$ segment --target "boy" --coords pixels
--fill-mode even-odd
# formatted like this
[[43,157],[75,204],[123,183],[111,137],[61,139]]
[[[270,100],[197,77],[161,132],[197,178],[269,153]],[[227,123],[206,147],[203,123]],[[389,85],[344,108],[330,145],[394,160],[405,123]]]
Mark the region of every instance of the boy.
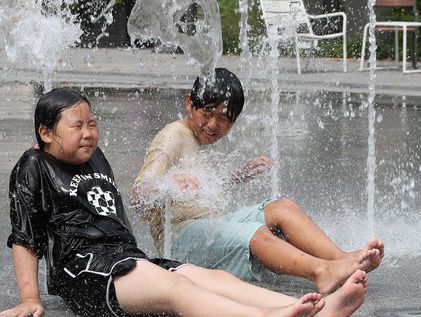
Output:
[[[362,250],[347,253],[338,248],[317,225],[313,223],[296,203],[288,199],[266,200],[254,206],[243,208],[235,212],[223,213],[209,199],[205,205],[199,197],[211,188],[203,186],[203,181],[192,175],[198,167],[198,163],[208,158],[199,158],[199,150],[219,140],[227,134],[242,111],[244,100],[243,90],[240,81],[233,73],[223,68],[215,68],[215,82],[206,81],[203,85],[197,77],[190,95],[186,97],[187,117],[168,125],[155,136],[145,157],[144,164],[133,186],[132,202],[136,210],[142,211],[142,219],[148,223],[157,248],[162,252],[165,244],[171,244],[171,254],[177,260],[194,263],[206,267],[226,270],[244,279],[252,276],[259,279],[264,271],[261,266],[275,273],[284,273],[304,277],[315,283],[320,292],[331,292],[338,288],[357,268],[369,272],[379,266],[384,253],[384,244],[376,238],[369,241]],[[271,168],[271,161],[263,156],[250,161],[244,168],[232,173],[227,177],[218,177],[226,184],[244,182]],[[164,207],[160,193],[164,180],[170,176],[180,190],[185,193],[184,197],[178,194],[171,197],[171,237],[164,235],[165,220]],[[175,168],[182,173],[174,172]]]

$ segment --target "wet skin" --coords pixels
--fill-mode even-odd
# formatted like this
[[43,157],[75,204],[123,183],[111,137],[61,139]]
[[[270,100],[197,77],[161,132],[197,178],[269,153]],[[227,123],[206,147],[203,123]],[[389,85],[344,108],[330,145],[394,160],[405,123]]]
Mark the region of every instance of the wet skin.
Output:
[[190,129],[195,135],[200,144],[211,144],[216,142],[227,134],[233,125],[233,122],[228,118],[224,102],[222,102],[216,106],[212,107],[197,109],[192,107],[189,96],[186,99],[186,109],[188,113],[188,117],[181,122]]
[[71,164],[76,165],[82,164],[88,161],[97,148],[98,140],[98,134],[97,123],[89,105],[84,102],[80,102],[62,112],[59,120],[53,129],[48,129],[42,125],[38,131],[45,144],[44,151],[61,161]]

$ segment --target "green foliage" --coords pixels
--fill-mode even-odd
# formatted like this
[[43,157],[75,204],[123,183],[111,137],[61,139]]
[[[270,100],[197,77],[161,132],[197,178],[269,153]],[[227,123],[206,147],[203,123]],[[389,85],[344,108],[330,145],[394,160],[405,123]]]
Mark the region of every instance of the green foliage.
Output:
[[218,0],[218,4],[220,9],[221,21],[222,29],[223,43],[224,53],[238,53],[238,47],[239,25],[240,17],[238,11],[238,2],[231,0]]
[[[393,59],[395,55],[395,37],[394,32],[378,32],[377,30],[376,35],[377,49],[376,51],[377,59]],[[323,41],[319,43],[319,48],[317,54],[318,56],[329,57],[342,57],[342,41],[331,41]],[[404,21],[412,21],[414,18],[412,10],[404,9],[394,9],[390,11],[390,15],[383,15],[381,20]],[[360,58],[362,42],[362,34],[359,34],[347,39],[347,52],[349,57]],[[412,58],[413,52],[413,48],[412,33],[408,32],[407,53],[408,58]],[[402,32],[399,32],[399,58],[402,59]],[[421,47],[418,47],[418,56],[421,56]],[[417,0],[418,6],[419,8],[421,5],[421,0]],[[368,55],[368,48],[366,51],[366,55]]]
[[[382,44],[377,46],[376,54],[378,59],[393,59],[395,55],[395,42],[394,33],[389,32],[385,33],[376,33],[376,41]],[[342,57],[342,40],[332,41],[323,41],[319,42],[319,46],[316,55],[323,57],[333,57],[337,58]],[[347,39],[347,57],[360,58],[362,43],[362,35],[358,35]],[[408,35],[407,50],[407,54],[408,58],[412,58],[413,52],[413,42]],[[399,55],[402,59],[402,34],[400,34],[399,43],[400,47]],[[421,48],[418,46],[418,57],[421,53]],[[366,57],[368,57],[368,48],[366,48]]]
[[260,8],[260,0],[251,0],[249,2],[248,19],[248,23],[251,29],[248,31],[249,43],[251,50],[254,51],[259,50],[263,43],[266,36],[266,29],[265,24],[262,18],[262,12]]
[[[223,41],[224,53],[238,54],[240,52],[239,47],[240,15],[237,10],[239,5],[238,1],[232,0],[217,0],[220,9]],[[252,49],[261,44],[265,30],[264,23],[261,18],[261,12],[259,8],[259,0],[248,0],[248,23],[250,27],[248,33],[249,43]]]
[[[240,16],[238,12],[238,0],[217,0],[220,8],[221,18],[224,53],[228,53],[239,54],[239,43],[238,41]],[[248,0],[249,6],[249,12],[248,23],[251,29],[248,31],[249,43],[252,51],[258,50],[263,43],[266,32],[264,22],[261,17],[261,11],[259,7],[259,0]],[[391,31],[384,34],[375,33],[377,40],[382,43],[377,49],[377,58],[380,59],[394,58],[394,35]],[[338,58],[342,57],[342,40],[325,40],[319,42],[319,47],[315,55],[322,57],[333,57]],[[347,38],[347,52],[349,57],[360,58],[362,39],[362,33],[354,36]],[[413,19],[412,11],[403,9],[394,9],[389,18],[392,20],[405,20],[409,21]],[[413,43],[408,36],[408,56],[412,57],[412,51]],[[418,6],[421,9],[421,0],[417,0]],[[418,48],[418,53],[421,57],[421,48]],[[402,43],[402,34],[400,34],[400,43]],[[283,53],[288,53],[285,49]],[[402,51],[400,51],[400,56],[402,55]]]

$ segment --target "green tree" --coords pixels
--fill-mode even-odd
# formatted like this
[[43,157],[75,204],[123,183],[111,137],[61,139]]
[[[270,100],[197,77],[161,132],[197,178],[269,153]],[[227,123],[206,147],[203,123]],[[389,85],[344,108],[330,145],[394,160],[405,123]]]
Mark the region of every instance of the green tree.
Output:
[[[238,12],[239,6],[239,2],[234,0],[217,0],[220,9],[223,41],[224,49],[224,53],[239,54],[239,47],[240,15]],[[248,33],[249,41],[252,50],[262,42],[262,38],[265,33],[264,21],[261,18],[261,11],[259,8],[259,0],[248,0],[248,22],[250,29]]]

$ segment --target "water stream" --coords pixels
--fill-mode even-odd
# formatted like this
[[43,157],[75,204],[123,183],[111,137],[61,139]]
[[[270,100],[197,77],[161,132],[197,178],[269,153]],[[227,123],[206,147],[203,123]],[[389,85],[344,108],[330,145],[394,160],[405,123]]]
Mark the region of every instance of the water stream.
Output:
[[368,139],[367,168],[367,208],[368,226],[373,237],[375,234],[375,194],[376,190],[375,185],[376,160],[375,147],[375,124],[376,116],[375,103],[376,67],[376,50],[377,48],[375,34],[375,29],[376,17],[374,9],[375,0],[368,0],[369,18],[369,50],[370,54],[369,59],[369,83],[368,106],[368,133],[369,131]]
[[81,34],[80,24],[76,22],[75,17],[71,14],[69,6],[70,1],[55,0],[39,1],[34,0],[28,1],[2,0],[2,6],[0,9],[0,43],[4,41],[7,58],[18,67],[26,67],[38,69],[43,75],[44,91],[48,91],[52,89],[52,78],[55,67],[63,51],[69,47],[75,45]]
[[186,56],[189,63],[195,63],[201,70],[202,77],[212,79],[214,70],[217,62],[222,54],[222,35],[219,9],[216,0],[157,0],[155,1],[137,1],[131,13],[128,23],[128,33],[133,44],[137,40],[142,42],[153,39],[160,40],[162,44],[177,46],[181,48]]
[[279,44],[278,25],[274,23],[268,30],[268,35],[270,46],[270,58],[271,72],[270,76],[271,80],[271,115],[272,121],[269,126],[271,130],[270,152],[273,163],[271,174],[271,198],[277,198],[280,190],[279,179],[279,170],[280,166],[279,151],[279,119],[280,109],[279,111],[280,103],[280,91],[278,75],[279,75],[279,67],[278,63],[279,53],[278,46]]
[[240,25],[239,39],[240,57],[240,68],[244,73],[249,68],[252,55],[249,47],[248,34],[249,29],[248,18],[248,12],[249,8],[248,4],[248,0],[239,0]]

